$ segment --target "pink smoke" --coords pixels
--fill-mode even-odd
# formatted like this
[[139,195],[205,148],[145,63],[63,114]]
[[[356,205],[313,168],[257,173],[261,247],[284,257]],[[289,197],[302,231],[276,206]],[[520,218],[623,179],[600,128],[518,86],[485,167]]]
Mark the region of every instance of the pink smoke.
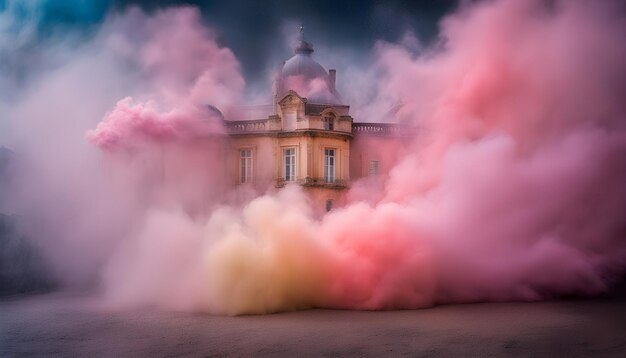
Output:
[[113,111],[107,114],[103,120],[94,131],[88,132],[87,136],[90,141],[103,148],[111,148],[121,146],[130,147],[135,141],[149,139],[158,141],[169,140],[186,140],[223,132],[220,122],[222,118],[216,118],[215,114],[206,109],[204,114],[200,108],[194,108],[183,111],[176,109],[166,113],[161,113],[154,109],[152,103],[132,105],[132,99],[128,97],[117,103]]
[[[536,300],[568,294],[598,294],[607,289],[613,277],[623,272],[626,262],[624,215],[626,198],[623,158],[626,148],[624,89],[626,85],[626,47],[620,42],[626,23],[606,6],[580,1],[555,3],[549,7],[539,1],[499,1],[468,5],[442,21],[441,48],[416,56],[400,45],[378,44],[377,57],[385,76],[379,79],[379,92],[392,93],[402,104],[395,113],[397,120],[419,126],[422,134],[406,149],[383,144],[381,154],[396,163],[387,181],[355,183],[348,205],[316,220],[303,193],[294,187],[256,198],[244,205],[209,211],[205,220],[189,221],[182,212],[159,212],[137,232],[144,248],[109,267],[106,281],[109,294],[118,302],[155,302],[166,307],[189,308],[234,314],[267,312],[312,307],[367,309],[418,308],[446,302]],[[161,279],[152,279],[149,292],[132,290],[155,265],[159,267]],[[327,87],[293,78],[290,85],[309,95]],[[136,278],[131,283],[119,278],[126,274]],[[151,246],[164,244],[167,249],[154,251]]]
[[218,45],[213,34],[202,24],[198,10],[191,8],[172,8],[149,15],[134,7],[120,13],[112,13],[92,39],[77,49],[61,41],[49,46],[48,52],[64,54],[65,62],[53,71],[43,71],[15,101],[4,112],[12,126],[11,145],[20,155],[9,197],[3,200],[9,211],[21,215],[25,234],[42,253],[53,274],[67,287],[93,286],[123,242],[129,241],[151,207],[160,206],[180,208],[188,214],[205,212],[225,195],[225,178],[215,174],[215,169],[224,165],[219,135],[222,131],[220,114],[211,105],[227,110],[230,105],[237,102],[244,84],[237,61],[231,51]]
[[[129,76],[138,76],[112,99],[101,88],[96,106],[77,106],[85,111],[72,119],[91,118],[78,129],[70,120],[60,121],[69,129],[26,121],[24,143],[32,145],[37,171],[26,172],[29,188],[45,187],[40,195],[24,194],[21,202],[61,239],[45,246],[62,273],[76,272],[94,257],[107,304],[136,304],[228,314],[259,313],[316,307],[360,309],[420,308],[450,302],[537,300],[569,294],[591,295],[604,292],[626,268],[626,171],[624,159],[626,151],[626,47],[622,42],[626,21],[617,2],[515,0],[469,3],[443,20],[439,43],[417,55],[404,45],[381,43],[375,49],[376,63],[383,73],[374,84],[385,107],[395,97],[395,120],[419,126],[421,134],[407,144],[381,145],[380,152],[392,164],[389,177],[353,183],[347,204],[321,217],[316,216],[305,194],[296,186],[259,194],[242,189],[229,190],[226,162],[218,117],[206,104],[225,110],[239,102],[244,83],[232,51],[218,46],[194,9],[171,9],[149,16],[135,9],[112,19],[97,41],[113,64],[111,72],[121,83]],[[91,68],[80,61],[18,106],[33,119],[32,108],[39,108],[68,79],[84,77],[84,68]],[[307,94],[327,90],[324,83],[299,83]],[[105,151],[96,156],[83,139],[89,128],[88,139]],[[48,142],[31,140],[35,131],[51,133]],[[68,259],[67,252],[81,252],[85,258],[77,262]],[[78,80],[71,88],[78,97],[85,89]],[[124,31],[134,31],[140,35],[128,40]],[[53,108],[72,107],[64,102]],[[132,62],[132,72],[123,67]],[[132,151],[109,150],[130,147]],[[367,140],[354,145],[371,145]]]
[[336,103],[338,100],[331,91],[328,86],[326,79],[320,78],[307,79],[302,75],[298,75],[296,76],[289,76],[283,79],[283,86],[284,88],[293,90],[302,96],[310,100],[314,103]]
[[526,299],[538,299],[571,293],[598,293],[605,289],[612,276],[623,270],[625,260],[624,235],[625,190],[623,157],[626,144],[624,129],[626,105],[621,99],[626,92],[626,48],[619,39],[626,28],[624,17],[612,11],[615,3],[596,4],[582,1],[556,2],[551,7],[539,1],[502,1],[481,3],[465,7],[442,22],[443,51],[416,58],[400,46],[381,44],[377,50],[386,75],[381,84],[384,91],[396,94],[404,105],[396,115],[402,120],[412,121],[428,132],[415,145],[415,153],[404,158],[393,171],[383,202],[402,203],[411,213],[413,224],[430,234],[426,238],[433,253],[438,288],[432,300],[436,302]]
[[150,85],[145,90],[146,101],[135,101],[130,97],[120,100],[112,111],[108,113],[96,129],[88,133],[89,140],[102,147],[127,146],[138,139],[166,140],[195,138],[223,132],[220,115],[207,107],[227,109],[240,101],[244,83],[239,64],[232,52],[217,45],[214,35],[202,25],[199,12],[192,8],[180,8],[161,11],[151,18],[134,9],[128,16],[140,25],[127,23],[128,17],[121,20],[124,26],[139,26],[146,37],[137,43],[127,43],[125,39],[115,36],[110,37],[109,42],[136,61],[138,68],[146,75]]

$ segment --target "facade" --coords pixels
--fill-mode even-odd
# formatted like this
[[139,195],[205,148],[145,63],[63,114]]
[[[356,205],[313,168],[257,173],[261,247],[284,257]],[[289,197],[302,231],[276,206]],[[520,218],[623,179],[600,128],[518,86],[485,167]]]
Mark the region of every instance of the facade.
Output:
[[261,191],[270,187],[281,188],[288,184],[300,184],[311,197],[317,210],[329,210],[344,203],[347,190],[353,181],[365,177],[380,177],[388,175],[391,164],[398,155],[403,145],[404,139],[411,135],[410,131],[395,124],[381,123],[359,123],[350,116],[350,107],[343,103],[340,95],[335,89],[336,70],[327,71],[312,58],[313,46],[304,40],[302,30],[292,58],[286,61],[274,84],[272,105],[239,107],[224,120],[229,138],[227,148],[230,178],[233,185],[246,185]]

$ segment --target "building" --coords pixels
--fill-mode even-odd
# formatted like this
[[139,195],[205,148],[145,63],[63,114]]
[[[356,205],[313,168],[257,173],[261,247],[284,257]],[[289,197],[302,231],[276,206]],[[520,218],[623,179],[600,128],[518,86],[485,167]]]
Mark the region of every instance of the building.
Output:
[[273,85],[273,104],[236,108],[224,121],[229,137],[227,148],[229,168],[233,185],[248,185],[258,190],[264,190],[269,187],[281,188],[290,183],[300,184],[311,197],[318,210],[328,210],[344,203],[347,190],[353,181],[365,177],[383,177],[388,175],[392,163],[399,153],[406,138],[412,135],[411,131],[396,124],[357,122],[350,114],[350,106],[344,103],[335,86],[336,70],[327,70],[312,58],[313,46],[304,40],[302,28],[292,57],[285,62]]

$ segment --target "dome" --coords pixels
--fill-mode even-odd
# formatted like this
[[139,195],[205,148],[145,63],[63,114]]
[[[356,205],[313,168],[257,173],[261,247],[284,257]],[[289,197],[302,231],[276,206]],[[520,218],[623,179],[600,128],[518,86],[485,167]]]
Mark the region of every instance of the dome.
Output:
[[341,103],[341,99],[335,88],[335,80],[336,70],[330,70],[330,74],[324,68],[324,67],[314,60],[311,55],[314,51],[312,44],[304,40],[303,28],[301,26],[298,41],[294,50],[294,56],[285,62],[278,77],[276,86],[277,92],[276,94],[277,100],[288,90],[293,90],[301,96],[318,103]]
[[329,75],[324,68],[317,62],[311,58],[310,54],[298,53],[285,62],[281,73],[283,78],[302,75],[306,79],[310,79],[319,78],[326,79]]

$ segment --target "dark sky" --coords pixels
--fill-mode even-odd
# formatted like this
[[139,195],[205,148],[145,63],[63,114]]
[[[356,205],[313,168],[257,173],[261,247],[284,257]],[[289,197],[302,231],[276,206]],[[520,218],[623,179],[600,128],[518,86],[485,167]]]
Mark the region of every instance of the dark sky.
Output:
[[351,1],[329,0],[307,1],[285,1],[271,0],[261,1],[239,0],[217,1],[185,1],[163,0],[125,1],[117,0],[114,6],[123,7],[132,4],[138,5],[148,10],[166,6],[185,4],[193,4],[201,9],[204,19],[217,30],[221,41],[233,50],[242,63],[246,78],[253,78],[268,65],[265,59],[271,56],[266,52],[277,48],[276,44],[282,41],[281,27],[288,21],[294,21],[302,24],[305,28],[307,38],[315,44],[321,43],[334,46],[348,46],[353,50],[369,50],[377,40],[397,41],[408,29],[416,32],[422,41],[428,41],[436,34],[437,24],[441,17],[455,8],[457,1],[449,0],[397,0],[385,1],[375,0]]
[[[232,49],[242,64],[245,78],[254,81],[278,58],[286,59],[291,55],[290,49],[285,47],[283,29],[287,23],[302,24],[305,28],[307,39],[317,46],[321,44],[330,48],[345,47],[353,51],[369,51],[377,40],[398,41],[407,30],[416,33],[422,42],[428,42],[436,35],[438,21],[457,6],[457,0],[391,0],[387,1],[373,0],[352,1],[328,0],[305,1],[251,0],[190,0],[186,1],[172,0],[37,0],[41,9],[40,34],[43,40],[48,35],[70,30],[78,30],[85,34],[98,28],[109,12],[122,10],[130,6],[138,6],[149,12],[170,6],[194,5],[199,8],[207,25],[217,32],[220,43]],[[0,0],[0,12],[7,8],[8,0]]]

